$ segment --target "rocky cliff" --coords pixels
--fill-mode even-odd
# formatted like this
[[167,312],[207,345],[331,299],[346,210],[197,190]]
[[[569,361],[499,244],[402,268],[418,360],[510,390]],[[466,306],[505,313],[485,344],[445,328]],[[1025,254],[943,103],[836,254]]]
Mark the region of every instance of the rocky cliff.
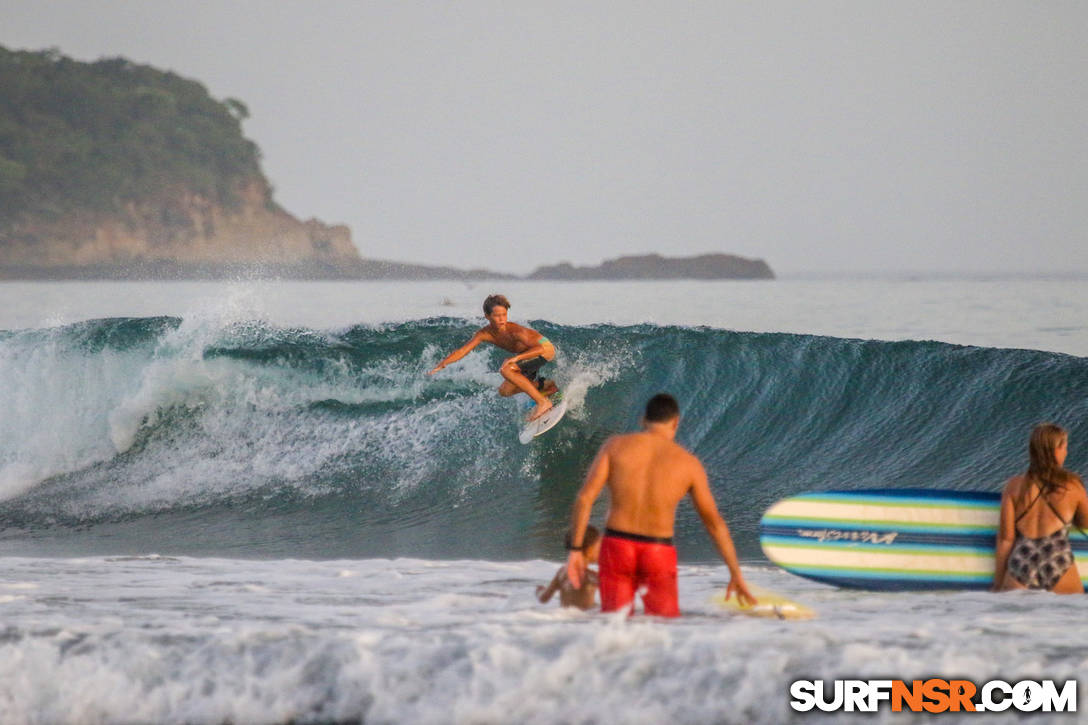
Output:
[[12,224],[0,238],[0,275],[29,277],[136,276],[214,276],[247,270],[294,276],[312,276],[363,263],[346,226],[330,226],[313,219],[303,223],[273,203],[264,181],[257,179],[240,188],[236,201],[228,205],[185,189],[151,199],[129,200],[117,212],[86,209],[72,210],[56,220],[32,216]]

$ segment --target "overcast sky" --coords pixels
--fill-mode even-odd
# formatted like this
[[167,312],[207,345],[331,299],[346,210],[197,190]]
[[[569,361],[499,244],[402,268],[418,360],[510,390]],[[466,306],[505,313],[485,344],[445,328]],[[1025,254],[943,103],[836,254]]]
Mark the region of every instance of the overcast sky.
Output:
[[780,275],[947,270],[958,272],[1088,272],[1088,2],[1066,2],[713,2],[358,2],[343,0],[192,1],[6,0],[0,6],[0,45],[18,49],[56,48],[80,61],[120,55],[202,81],[215,98],[237,97],[252,111],[244,132],[259,145],[278,201],[296,216],[349,225],[361,254],[370,257],[527,273],[538,265],[565,261],[587,265],[624,254],[655,252],[676,256],[719,251],[766,259]]

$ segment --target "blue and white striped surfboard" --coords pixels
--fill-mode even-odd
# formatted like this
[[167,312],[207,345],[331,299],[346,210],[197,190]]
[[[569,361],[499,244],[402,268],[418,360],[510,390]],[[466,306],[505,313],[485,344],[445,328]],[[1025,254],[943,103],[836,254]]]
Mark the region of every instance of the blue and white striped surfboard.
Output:
[[[992,583],[1000,494],[988,492],[944,491],[921,489],[872,489],[868,490],[812,492],[788,498],[771,506],[761,519],[760,540],[763,551],[771,562],[792,573],[836,586],[874,590],[987,589]],[[1088,586],[1088,537],[1074,529],[1070,536],[1081,580]]]

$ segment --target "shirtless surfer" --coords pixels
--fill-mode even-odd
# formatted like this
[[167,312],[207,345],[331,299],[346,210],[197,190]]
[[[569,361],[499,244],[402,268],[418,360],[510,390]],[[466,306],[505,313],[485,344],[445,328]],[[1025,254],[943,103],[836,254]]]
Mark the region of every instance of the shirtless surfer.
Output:
[[593,462],[573,505],[568,575],[575,587],[579,586],[587,564],[581,547],[593,504],[606,484],[610,491],[610,504],[599,559],[599,574],[602,611],[614,611],[632,605],[636,591],[645,586],[643,600],[645,613],[660,616],[679,616],[677,585],[677,555],[672,543],[676,506],[690,492],[693,504],[731,574],[725,598],[736,594],[743,605],[757,602],[744,581],[729,530],[718,510],[704,468],[697,458],[674,441],[679,423],[679,406],[672,396],[662,393],[651,398],[646,407],[641,432],[615,436],[604,443]]
[[501,364],[500,373],[505,380],[497,390],[500,395],[506,397],[522,392],[530,396],[537,404],[528,420],[536,420],[554,405],[548,398],[558,390],[554,381],[538,377],[538,372],[544,364],[553,360],[556,353],[554,346],[548,339],[533,329],[508,321],[507,316],[510,304],[504,295],[490,295],[483,303],[484,316],[490,323],[477,331],[467,343],[451,353],[427,374],[432,375],[448,365],[461,359],[482,342],[487,342],[514,354]]

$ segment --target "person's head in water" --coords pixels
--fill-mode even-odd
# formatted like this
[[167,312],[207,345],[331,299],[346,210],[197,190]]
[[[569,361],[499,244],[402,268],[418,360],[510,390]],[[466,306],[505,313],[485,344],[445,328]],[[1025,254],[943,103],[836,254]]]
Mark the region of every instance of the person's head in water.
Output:
[[1056,485],[1063,485],[1069,480],[1070,474],[1063,468],[1067,452],[1068,434],[1063,428],[1052,423],[1041,423],[1033,429],[1029,442],[1029,461],[1028,476],[1048,489]]
[[667,423],[679,418],[680,413],[678,404],[675,398],[667,393],[658,393],[647,402],[643,418],[646,423]]
[[[592,563],[597,561],[599,556],[601,537],[600,531],[594,525],[587,525],[583,537],[583,543],[582,550],[588,563]],[[565,544],[568,550],[571,548],[571,533],[569,530],[565,536]]]

